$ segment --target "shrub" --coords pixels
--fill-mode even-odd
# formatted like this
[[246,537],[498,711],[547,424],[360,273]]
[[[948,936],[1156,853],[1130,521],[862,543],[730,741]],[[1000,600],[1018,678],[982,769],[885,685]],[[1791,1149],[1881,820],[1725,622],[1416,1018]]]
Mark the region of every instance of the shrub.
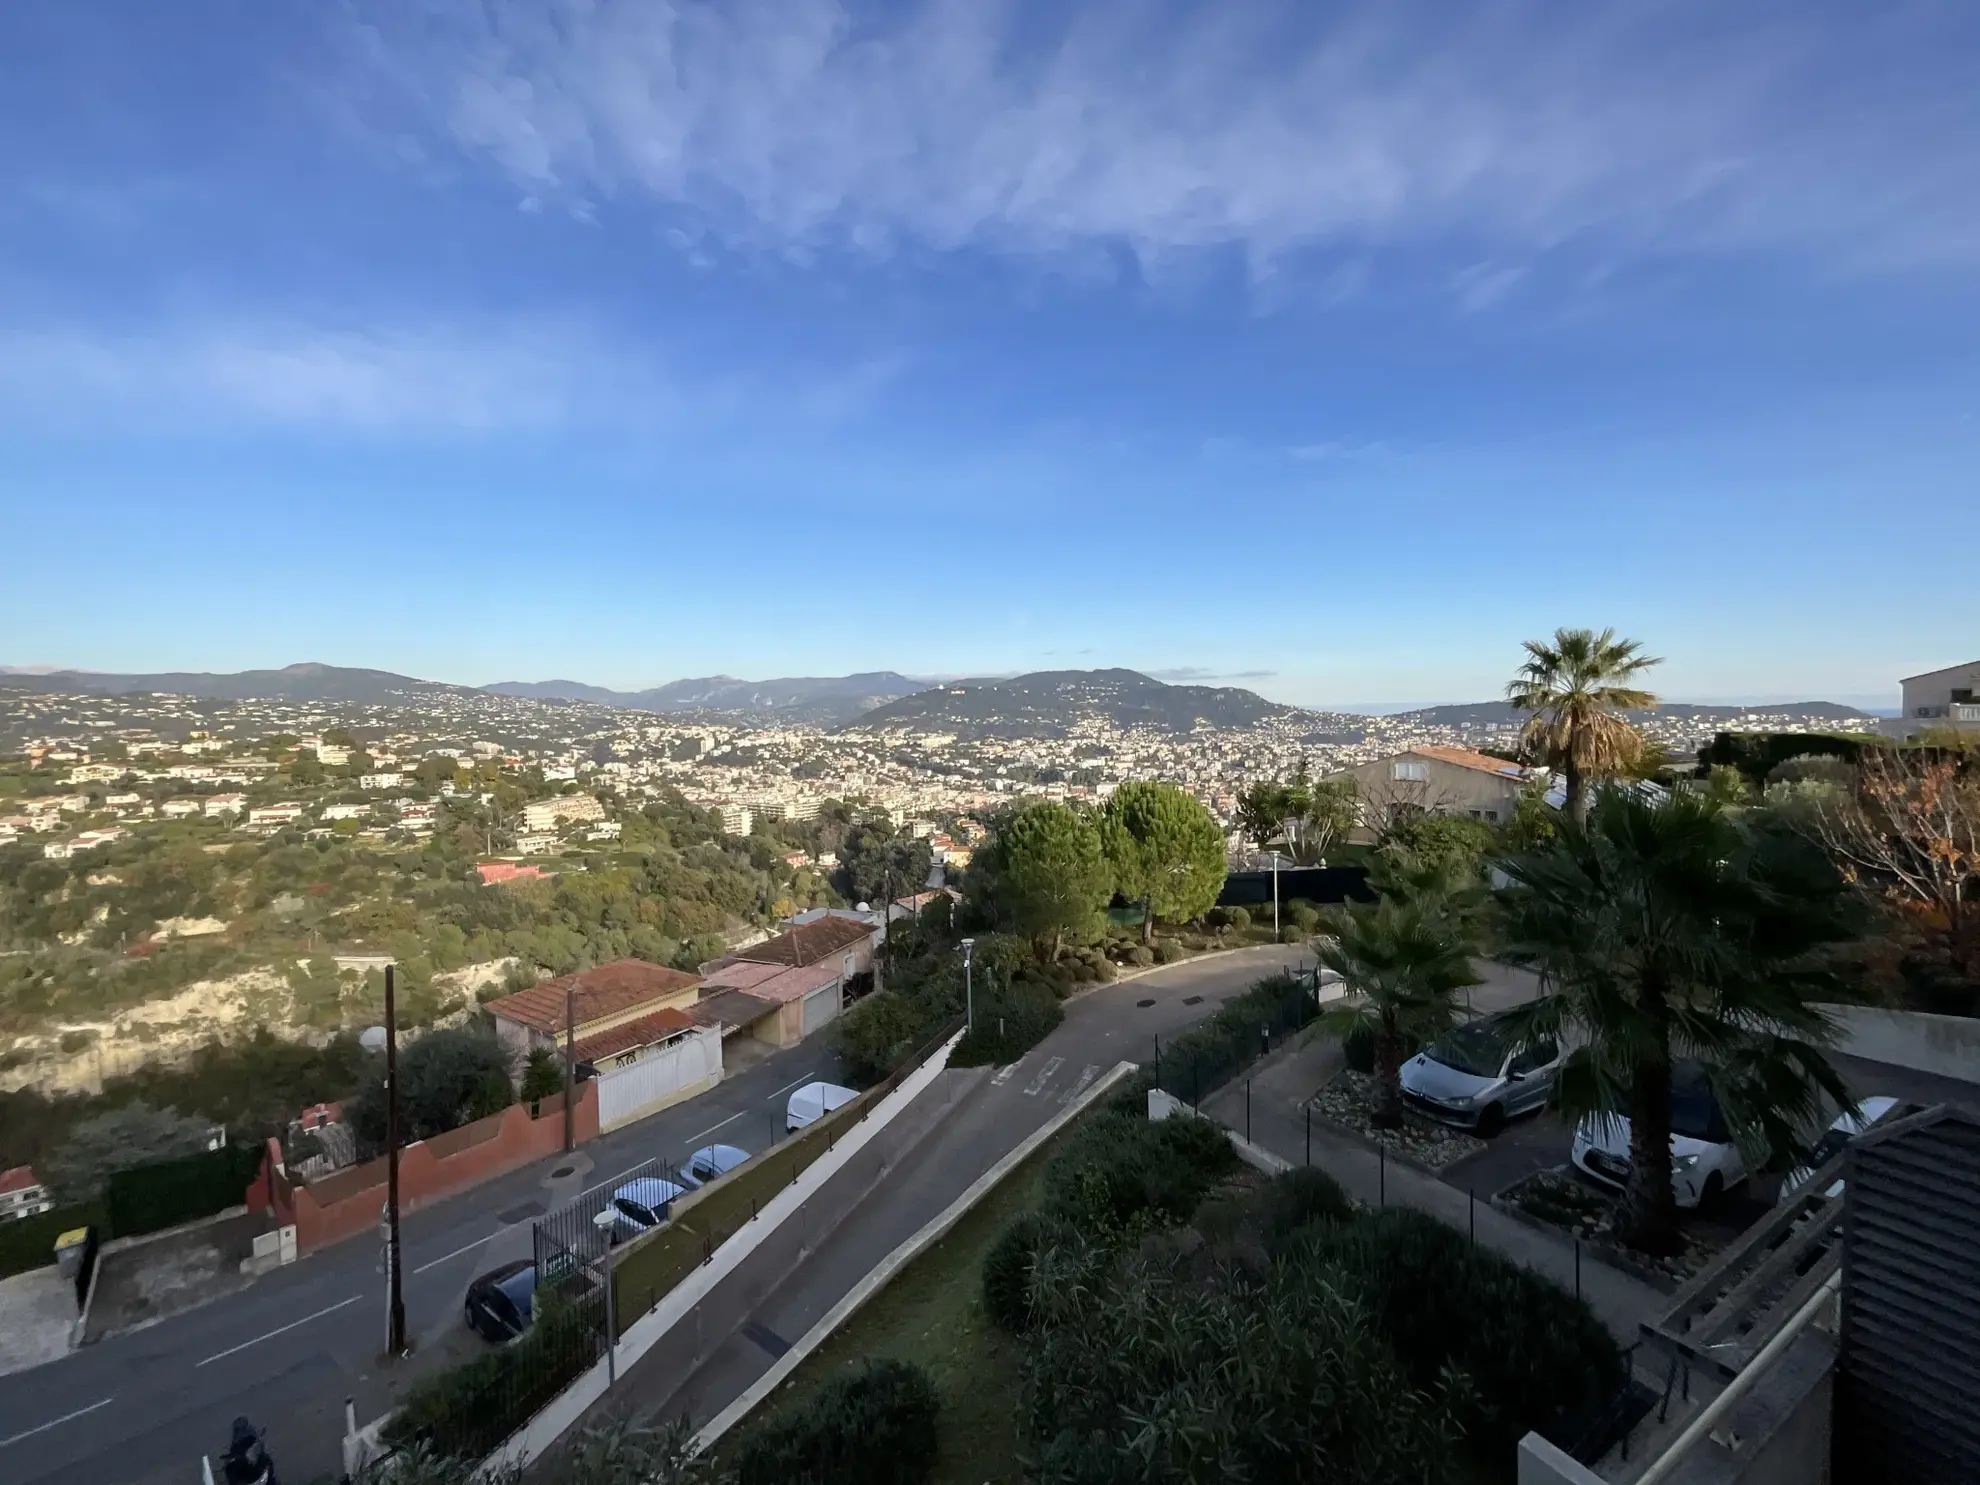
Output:
[[1063,1220],[1043,1212],[1027,1212],[1014,1219],[996,1239],[984,1259],[982,1274],[983,1306],[994,1323],[1012,1336],[1027,1333],[1033,1322],[1031,1283],[1034,1262],[1039,1251],[1069,1231]]
[[1138,967],[1147,967],[1154,964],[1156,956],[1154,950],[1145,945],[1135,945],[1129,952],[1129,959]]
[[833,1039],[843,1060],[845,1073],[857,1084],[878,1082],[893,1071],[936,1030],[926,1002],[894,990],[881,990],[852,1005],[834,1022]]
[[870,1360],[860,1372],[831,1381],[805,1408],[743,1434],[735,1451],[735,1481],[740,1485],[917,1485],[932,1475],[938,1447],[937,1423],[940,1401],[935,1385],[923,1370],[894,1359]]
[[1277,1257],[1288,1248],[1297,1234],[1314,1222],[1351,1220],[1356,1214],[1352,1201],[1333,1178],[1315,1167],[1297,1167],[1273,1179],[1262,1188],[1255,1199],[1263,1220],[1264,1237],[1268,1252]]
[[975,1026],[956,1047],[948,1065],[958,1068],[1015,1062],[1064,1021],[1064,1010],[1052,988],[1021,979],[979,995],[975,1009]]
[[1228,1080],[1265,1051],[1267,1032],[1274,1038],[1308,1023],[1318,1011],[1304,984],[1283,973],[1259,982],[1252,989],[1228,1002],[1206,1021],[1161,1047],[1158,1069],[1160,1085],[1191,1103],[1200,1103],[1202,1096]]
[[1246,930],[1250,927],[1251,919],[1249,912],[1243,907],[1233,907],[1226,910],[1226,923],[1231,929],[1241,932]]
[[1100,983],[1109,983],[1117,979],[1119,971],[1111,961],[1103,957],[1097,960],[1093,966],[1093,978]]
[[1321,920],[1321,911],[1314,903],[1305,899],[1293,899],[1285,908],[1284,919],[1301,930],[1303,934],[1310,935],[1316,930]]
[[1092,964],[1084,959],[1079,959],[1074,961],[1070,968],[1072,979],[1078,983],[1090,983],[1097,977]]
[[1109,1111],[1085,1122],[1045,1171],[1045,1209],[1094,1241],[1110,1242],[1188,1219],[1205,1193],[1237,1164],[1237,1158],[1221,1128],[1206,1120],[1182,1117],[1160,1121]]
[[1621,1348],[1589,1307],[1561,1288],[1489,1250],[1477,1250],[1460,1233],[1421,1213],[1392,1209],[1352,1223],[1310,1226],[1295,1244],[1293,1263],[1325,1265],[1346,1276],[1414,1385],[1429,1390],[1449,1366],[1469,1379],[1458,1406],[1465,1450],[1488,1477],[1511,1479],[1518,1441],[1528,1430],[1571,1443],[1626,1380]]
[[1175,939],[1162,939],[1155,944],[1154,957],[1156,962],[1165,965],[1180,961],[1185,956],[1181,945]]

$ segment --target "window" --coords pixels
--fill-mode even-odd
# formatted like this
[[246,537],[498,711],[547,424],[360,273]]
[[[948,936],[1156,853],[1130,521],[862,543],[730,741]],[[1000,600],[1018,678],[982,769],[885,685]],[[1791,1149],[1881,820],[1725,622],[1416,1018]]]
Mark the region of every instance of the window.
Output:
[[1518,1053],[1512,1060],[1509,1071],[1523,1075],[1531,1073],[1552,1063],[1558,1055],[1557,1043],[1549,1039],[1542,1039],[1533,1043]]
[[1422,760],[1396,760],[1392,765],[1392,781],[1426,782],[1428,777],[1427,762]]

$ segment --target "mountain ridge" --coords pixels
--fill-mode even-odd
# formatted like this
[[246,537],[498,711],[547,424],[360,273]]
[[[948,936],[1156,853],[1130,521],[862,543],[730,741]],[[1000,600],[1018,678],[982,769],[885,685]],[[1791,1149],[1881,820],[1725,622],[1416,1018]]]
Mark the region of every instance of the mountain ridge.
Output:
[[1189,732],[1202,722],[1215,727],[1248,727],[1273,718],[1304,715],[1304,709],[1271,702],[1243,688],[1167,684],[1130,669],[1111,669],[1032,672],[1013,677],[965,679],[945,682],[879,706],[846,724],[847,729],[904,727],[908,730],[974,736],[1061,735],[1077,721],[1103,715],[1119,726],[1152,726],[1173,732]]

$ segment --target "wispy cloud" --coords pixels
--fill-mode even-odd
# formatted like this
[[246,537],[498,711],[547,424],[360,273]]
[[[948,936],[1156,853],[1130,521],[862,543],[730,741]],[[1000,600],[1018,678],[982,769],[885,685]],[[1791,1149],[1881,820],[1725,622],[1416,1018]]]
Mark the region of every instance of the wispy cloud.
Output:
[[1277,671],[1260,669],[1227,671],[1221,671],[1192,666],[1183,666],[1145,672],[1152,678],[1174,684],[1260,680],[1277,676]]
[[[1974,132],[1971,71],[1952,63],[1965,22],[1958,7],[1838,8],[1765,0],[1746,7],[1464,6],[1405,0],[1334,7],[1094,2],[1072,12],[1008,0],[926,0],[888,11],[837,0],[493,0],[350,0],[351,107],[396,158],[452,152],[505,173],[525,203],[648,199],[691,219],[721,244],[789,253],[972,247],[1073,259],[1118,244],[1151,269],[1202,248],[1238,249],[1262,276],[1287,255],[1320,253],[1327,293],[1354,295],[1370,280],[1369,250],[1449,244],[1490,265],[1454,286],[1461,307],[1484,309],[1515,286],[1521,260],[1591,237],[1610,255],[1787,249],[1855,266],[1980,259],[1980,195],[1970,189]],[[1946,61],[1929,68],[1867,65],[1898,53]]]
[[590,427],[636,427],[651,432],[715,423],[767,409],[791,424],[833,425],[858,416],[902,370],[906,362],[892,356],[820,372],[727,374],[703,365],[692,379],[676,375],[652,352],[629,350],[586,328],[538,323],[464,325],[398,322],[367,329],[330,328],[296,321],[247,320],[208,324],[170,324],[147,333],[0,327],[0,387],[7,413],[42,425],[76,422],[200,431],[223,427],[267,428],[381,437],[510,435]]

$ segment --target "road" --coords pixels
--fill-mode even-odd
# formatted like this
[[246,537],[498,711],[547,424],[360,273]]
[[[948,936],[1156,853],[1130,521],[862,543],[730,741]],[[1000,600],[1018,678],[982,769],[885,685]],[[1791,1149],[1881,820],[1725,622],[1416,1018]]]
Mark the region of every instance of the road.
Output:
[[765,1057],[698,1098],[595,1140],[571,1156],[553,1157],[409,1216],[402,1223],[407,1318],[416,1353],[413,1362],[383,1366],[384,1289],[378,1244],[362,1237],[327,1248],[212,1304],[91,1345],[42,1367],[0,1378],[0,1479],[18,1485],[47,1480],[186,1485],[199,1479],[199,1455],[224,1445],[230,1420],[239,1413],[268,1428],[268,1443],[285,1479],[303,1482],[339,1471],[344,1398],[355,1396],[361,1420],[383,1413],[406,1381],[481,1345],[460,1322],[461,1299],[471,1277],[498,1263],[530,1254],[530,1220],[549,1208],[649,1158],[679,1159],[712,1139],[759,1151],[783,1135],[782,1109],[789,1088],[836,1072],[836,1057],[823,1039]]

